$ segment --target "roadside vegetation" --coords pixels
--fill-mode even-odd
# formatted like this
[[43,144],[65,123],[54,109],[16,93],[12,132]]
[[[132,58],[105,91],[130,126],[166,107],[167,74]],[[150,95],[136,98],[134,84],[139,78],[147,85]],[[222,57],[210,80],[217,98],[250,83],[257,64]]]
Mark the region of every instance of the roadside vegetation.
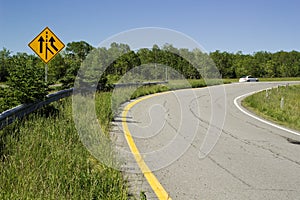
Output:
[[279,78],[259,78],[259,81],[264,82],[268,82],[283,81],[300,81],[300,77],[283,77]]
[[[121,199],[125,200],[129,199],[126,182],[121,172],[103,165],[88,152],[81,142],[78,135],[72,118],[71,103],[71,96],[58,102],[55,102],[39,111],[28,116],[27,119],[13,124],[0,131],[0,199],[108,199],[112,200]],[[99,93],[97,98],[102,100],[97,102],[98,108],[106,108],[110,106],[110,94],[106,93]],[[99,120],[105,127],[111,117],[111,113],[106,111],[107,109],[100,109],[97,116],[101,116]]]
[[257,93],[246,98],[242,101],[242,105],[248,108],[248,109],[265,118],[281,125],[300,131],[300,85],[295,85],[293,86],[282,86],[267,91],[269,92],[264,91]]
[[[267,52],[258,52],[253,54],[231,53],[217,51],[209,53],[204,53],[197,49],[192,50],[175,48],[170,43],[160,47],[153,45],[152,49],[141,49],[133,52],[127,44],[112,43],[109,48],[95,48],[83,41],[67,43],[65,50],[48,63],[48,78],[45,82],[45,65],[37,56],[24,53],[17,53],[13,55],[9,50],[4,48],[0,52],[0,112],[21,104],[43,100],[49,92],[73,87],[75,78],[79,69],[84,64],[92,69],[80,79],[81,83],[89,84],[95,75],[94,67],[108,65],[98,83],[96,98],[96,110],[98,119],[104,131],[109,139],[110,124],[113,118],[115,110],[122,102],[149,94],[190,87],[196,88],[225,83],[237,82],[240,76],[249,74],[259,77],[261,81],[284,80],[300,80],[300,53],[295,51],[271,53]],[[23,120],[13,123],[0,131],[0,199],[130,199],[127,184],[121,172],[104,166],[93,157],[81,143],[72,118],[72,103],[70,97],[51,104],[28,116]],[[271,99],[275,92],[271,93],[267,100],[260,98],[262,102],[256,102],[256,99],[245,100],[244,104],[249,106],[256,111],[265,112],[270,108],[260,106],[264,101],[267,105],[270,101],[277,105],[278,95],[285,97],[285,104],[283,108],[272,114],[266,113],[280,121],[296,124],[295,128],[299,127],[299,95],[290,100],[290,94],[283,93],[295,87],[290,87],[285,91],[279,89],[277,97]],[[121,97],[114,101],[113,84],[120,82],[126,73],[130,81],[134,83],[148,81],[164,81],[169,80],[167,84],[143,86],[133,90],[129,88],[122,88]],[[223,80],[214,79],[214,66],[219,69]],[[205,82],[201,74],[192,66],[197,66],[203,74],[212,78]],[[87,57],[90,53],[94,53],[94,57],[88,61]],[[136,66],[142,66],[147,64],[149,68],[143,67],[136,71]],[[110,159],[114,159],[114,153],[109,153]],[[290,113],[290,109],[296,112],[298,108],[298,114]],[[167,70],[166,66],[172,67],[173,71]],[[141,198],[144,199],[144,193],[142,192]],[[299,90],[293,92],[299,94]],[[138,74],[137,78],[132,75]]]
[[[112,90],[112,84],[117,82],[127,73],[136,67],[151,63],[157,63],[157,65],[168,66],[174,69],[186,79],[195,79],[203,81],[200,73],[192,66],[197,66],[205,74],[209,77],[212,77],[214,73],[213,67],[217,67],[223,79],[238,80],[238,78],[244,75],[251,75],[260,78],[260,81],[266,80],[274,80],[289,77],[300,77],[300,52],[295,51],[287,52],[281,51],[273,53],[263,51],[250,54],[244,54],[241,52],[233,53],[217,51],[208,53],[202,52],[198,49],[192,49],[177,48],[170,44],[166,44],[160,47],[154,44],[152,48],[148,49],[140,49],[136,51],[131,50],[127,44],[122,44],[112,43],[110,47],[106,48],[96,48],[83,41],[78,42],[71,42],[67,44],[65,50],[48,63],[48,81],[44,82],[44,77],[45,65],[37,56],[24,53],[15,53],[13,56],[11,51],[5,48],[0,51],[0,112],[17,105],[43,99],[45,94],[52,90],[51,85],[60,84],[60,88],[55,89],[65,89],[73,87],[78,70],[89,54],[94,53],[94,57],[93,61],[99,62],[99,64],[107,67],[99,82],[101,90]],[[156,65],[150,68],[139,71],[143,75],[142,80],[164,81],[168,77],[174,80],[174,74],[170,73],[167,75],[161,66],[162,71],[157,70]],[[198,82],[195,84],[195,88],[197,84],[204,85]]]

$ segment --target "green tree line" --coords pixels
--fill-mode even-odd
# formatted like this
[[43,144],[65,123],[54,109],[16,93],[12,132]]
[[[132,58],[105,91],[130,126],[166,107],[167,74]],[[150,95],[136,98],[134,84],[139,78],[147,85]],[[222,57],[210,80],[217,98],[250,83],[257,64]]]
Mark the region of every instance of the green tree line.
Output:
[[[100,48],[102,53],[106,54],[105,58],[107,63],[111,58],[115,58],[109,64],[106,74],[113,76],[122,76],[129,70],[139,65],[151,63],[158,63],[172,67],[181,73],[187,78],[200,78],[199,73],[195,70],[193,66],[200,66],[208,63],[205,57],[211,58],[220,72],[223,78],[237,78],[241,76],[250,74],[259,77],[296,77],[300,76],[300,52],[294,51],[289,52],[281,51],[273,53],[262,51],[250,54],[222,52],[218,50],[207,54],[196,49],[192,50],[182,48],[178,49],[174,47],[170,44],[166,44],[160,48],[159,46],[154,44],[152,49],[141,49],[133,52],[127,44],[122,44],[112,43],[109,48]],[[66,87],[71,86],[73,78],[76,74],[82,62],[90,52],[96,48],[83,41],[68,43],[64,51],[56,56],[48,65],[49,71],[49,82],[62,82]],[[26,66],[29,59],[33,68],[44,68],[44,64],[37,56],[24,53],[18,53],[14,55],[7,49],[3,48],[0,52],[0,82],[7,82],[9,75],[9,71],[20,65]],[[189,63],[185,58],[189,58],[194,63]]]
[[257,52],[253,54],[242,54],[241,52],[233,53],[216,51],[209,54],[214,61],[221,73],[224,78],[237,78],[241,76],[250,74],[254,76],[261,77],[271,78],[276,77],[300,77],[300,53],[296,51],[287,52],[281,51],[274,53],[263,51]]
[[[197,49],[176,48],[171,44],[166,44],[161,47],[154,44],[152,48],[145,48],[134,51],[130,49],[129,45],[125,44],[112,43],[109,47],[96,48],[84,41],[72,42],[67,44],[65,49],[52,60],[48,64],[48,82],[44,82],[44,63],[35,55],[29,55],[25,53],[17,53],[12,56],[12,52],[5,48],[0,51],[0,80],[1,84],[0,99],[1,110],[22,103],[32,102],[39,99],[43,99],[49,90],[49,85],[57,83],[61,83],[63,88],[68,88],[73,87],[75,78],[79,69],[83,62],[91,62],[91,67],[99,65],[103,66],[107,66],[105,71],[91,71],[85,77],[94,77],[96,72],[104,74],[99,81],[102,89],[109,89],[109,85],[117,81],[126,73],[138,66],[147,64],[151,68],[144,69],[143,73],[149,77],[162,80],[166,78],[164,72],[155,70],[158,64],[171,67],[188,79],[199,79],[203,76],[210,76],[214,73],[213,66],[217,67],[223,78],[237,78],[244,75],[251,75],[259,77],[300,77],[300,53],[296,51],[287,52],[283,51],[273,53],[262,51],[250,54],[222,52],[218,50],[210,53],[205,53]],[[93,58],[88,58],[91,54]]]

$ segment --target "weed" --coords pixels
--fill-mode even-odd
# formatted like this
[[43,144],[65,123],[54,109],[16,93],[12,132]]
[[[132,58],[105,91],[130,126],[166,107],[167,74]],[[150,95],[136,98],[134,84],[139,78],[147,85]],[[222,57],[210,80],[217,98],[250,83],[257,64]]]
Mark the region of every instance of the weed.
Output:
[[[300,85],[296,85],[294,86],[290,86],[286,87],[284,86],[270,90],[266,96],[266,91],[259,92],[246,98],[242,101],[242,105],[248,108],[253,111],[257,114],[270,120],[293,129],[300,130]],[[283,101],[283,104],[280,102]]]

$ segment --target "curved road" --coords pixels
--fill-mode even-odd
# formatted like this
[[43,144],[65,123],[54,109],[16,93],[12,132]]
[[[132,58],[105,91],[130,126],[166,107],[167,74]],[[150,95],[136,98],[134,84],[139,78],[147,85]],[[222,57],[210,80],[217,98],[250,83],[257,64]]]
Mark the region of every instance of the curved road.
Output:
[[[300,199],[300,145],[290,142],[287,137],[297,141],[300,137],[264,123],[244,114],[234,104],[234,98],[247,93],[283,84],[284,83],[253,83],[233,84],[221,86],[215,86],[225,90],[226,97],[214,93],[207,88],[183,90],[161,94],[143,100],[132,105],[130,109],[126,111],[126,121],[123,120],[123,129],[125,124],[141,156],[144,161],[170,198],[179,200],[188,199],[239,199]],[[155,199],[159,198],[149,189],[146,193],[148,199]],[[205,146],[215,147],[204,157],[200,149],[209,150]],[[134,170],[133,159],[127,162],[125,168]],[[129,150],[125,140],[120,140],[124,149]],[[216,130],[208,134],[211,128]],[[215,98],[211,99],[212,94]],[[142,181],[144,185],[146,181]]]

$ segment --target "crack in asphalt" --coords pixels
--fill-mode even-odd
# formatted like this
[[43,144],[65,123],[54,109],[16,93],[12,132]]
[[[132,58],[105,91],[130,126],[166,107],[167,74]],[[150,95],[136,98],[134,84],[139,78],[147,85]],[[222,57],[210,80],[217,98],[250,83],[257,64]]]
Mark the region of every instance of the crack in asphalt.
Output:
[[[254,146],[261,149],[269,152],[275,156],[277,158],[281,158],[291,162],[296,165],[300,166],[300,162],[292,159],[277,152],[269,148],[262,146],[250,141],[251,140],[245,140],[238,137],[228,131],[225,130],[211,124],[206,120],[205,120],[198,116],[197,115],[190,106],[190,111],[194,116],[196,118],[201,122],[209,126],[209,125],[214,127],[221,131],[225,134],[245,144]],[[270,132],[270,131],[261,127],[261,129],[266,130]]]
[[211,160],[212,162],[225,171],[229,174],[234,178],[238,180],[242,183],[248,187],[253,188],[251,185],[239,177],[229,170],[224,166],[219,163],[214,159],[210,156],[208,154],[207,158]]
[[276,152],[273,150],[260,145],[254,143],[246,140],[245,139],[246,145],[248,141],[248,144],[264,150],[267,151],[268,151],[276,157],[274,158],[282,158],[288,161],[292,162],[292,163],[297,165],[300,166],[300,162],[298,161],[296,161],[292,159],[277,152]]
[[[276,158],[280,159],[280,158],[290,162],[297,165],[298,166],[300,166],[300,162],[292,159],[273,150],[264,146],[255,143],[249,140],[242,139],[226,130],[222,129],[221,128],[209,123],[208,121],[200,117],[196,114],[192,108],[192,107],[196,105],[192,102],[198,99],[199,99],[204,96],[204,95],[191,100],[189,105],[189,109],[192,114],[196,118],[200,121],[199,125],[205,129],[208,130],[208,126],[212,126],[216,128],[226,135],[244,144],[248,145],[261,149],[270,153]],[[271,189],[273,188],[268,189],[262,188],[256,188],[232,172],[231,171],[209,155],[207,157],[215,164],[236,179],[251,189],[255,190],[276,191],[293,191],[295,190],[275,189]],[[244,122],[247,123],[258,128],[259,128],[272,134],[274,134],[273,132],[267,129],[247,121]],[[243,145],[240,145],[241,148],[246,151],[249,152]],[[191,144],[191,147],[192,146],[197,149],[196,145]]]
[[266,131],[274,135],[276,135],[282,137],[284,137],[280,135],[275,133],[272,131],[266,128],[260,126],[251,122],[246,120],[247,121],[243,121],[246,123],[250,124],[250,125],[262,130]]
[[[232,172],[227,168],[218,162],[209,155],[207,155],[207,158],[213,162],[216,165],[225,171],[234,178],[236,179],[245,185],[250,188],[253,188],[253,186],[252,186],[241,178]],[[198,97],[197,97],[191,100],[190,104],[189,105],[189,109],[192,114],[201,122],[199,125],[205,129],[208,130],[207,126],[200,124],[205,124],[209,126],[211,124],[206,120],[205,120],[198,116],[197,115],[193,110],[192,107],[193,101],[194,101],[203,97],[207,95],[203,95]],[[210,126],[213,126],[219,130],[221,130],[223,133],[224,131],[224,130],[219,128],[219,127],[212,125]],[[233,137],[236,139],[240,139],[229,133],[225,133],[231,135],[231,137]],[[245,149],[242,145],[240,147],[244,150],[246,151],[246,147]],[[190,145],[197,149],[197,147],[193,144]]]
[[285,189],[270,188],[255,188],[251,189],[247,189],[247,190],[260,191],[270,191],[285,192],[297,192],[300,190]]

